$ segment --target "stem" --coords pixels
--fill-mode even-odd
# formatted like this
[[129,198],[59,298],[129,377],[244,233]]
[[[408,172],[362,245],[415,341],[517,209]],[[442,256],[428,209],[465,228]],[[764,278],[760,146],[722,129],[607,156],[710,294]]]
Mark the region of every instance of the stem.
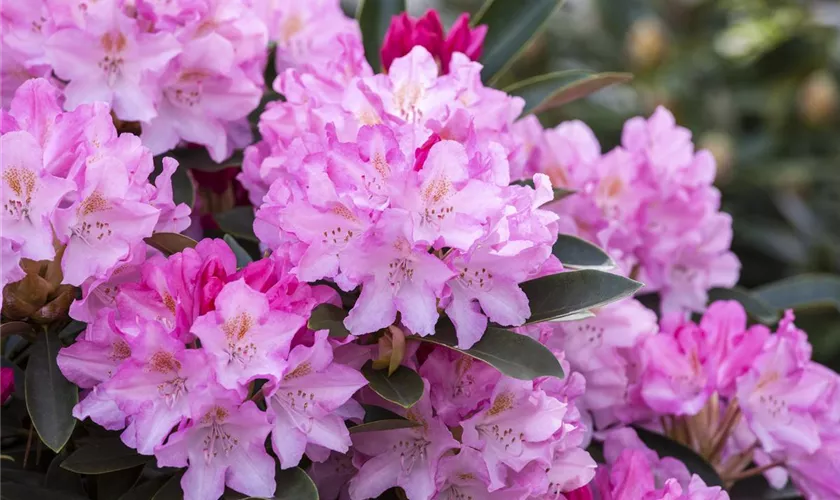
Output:
[[783,460],[778,460],[767,464],[749,469],[733,475],[723,478],[725,482],[732,483],[754,476],[761,474],[773,468],[785,465]]
[[730,476],[739,472],[752,461],[754,451],[758,448],[759,444],[758,439],[754,443],[744,450],[739,453],[732,456],[727,460],[719,470],[720,476]]
[[34,424],[30,422],[30,425],[25,451],[23,462],[23,467],[25,470],[27,463],[29,454],[31,450],[32,441],[34,428]]
[[732,430],[741,418],[741,411],[736,397],[730,403],[723,418],[721,426],[712,438],[712,443],[708,457],[709,462],[717,465],[719,456]]

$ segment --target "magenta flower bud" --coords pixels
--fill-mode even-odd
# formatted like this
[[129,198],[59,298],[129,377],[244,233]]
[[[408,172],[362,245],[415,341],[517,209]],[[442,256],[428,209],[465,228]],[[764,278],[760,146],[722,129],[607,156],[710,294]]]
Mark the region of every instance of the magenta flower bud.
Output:
[[480,59],[483,48],[483,44],[487,31],[487,25],[480,25],[473,29],[469,28],[469,15],[464,12],[456,21],[452,27],[444,43],[443,57],[441,57],[442,69],[444,73],[448,73],[449,69],[448,67],[452,54],[456,52],[464,53],[471,60],[476,61]]
[[12,368],[8,367],[3,367],[0,371],[0,403],[6,402],[14,391],[14,372]]

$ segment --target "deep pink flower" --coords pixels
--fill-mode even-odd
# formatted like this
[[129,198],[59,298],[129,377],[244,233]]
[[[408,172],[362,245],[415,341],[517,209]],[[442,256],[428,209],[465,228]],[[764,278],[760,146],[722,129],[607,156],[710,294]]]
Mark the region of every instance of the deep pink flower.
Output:
[[14,391],[15,388],[14,383],[14,370],[10,367],[4,367],[0,369],[0,404],[5,403]]

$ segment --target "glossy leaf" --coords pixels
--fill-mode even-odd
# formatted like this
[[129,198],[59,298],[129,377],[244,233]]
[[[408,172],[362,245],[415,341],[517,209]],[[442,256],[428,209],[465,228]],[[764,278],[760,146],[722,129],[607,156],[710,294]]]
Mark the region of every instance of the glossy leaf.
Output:
[[221,500],[318,500],[318,495],[317,488],[312,480],[304,470],[298,467],[285,470],[277,469],[275,475],[277,485],[275,495],[269,498],[259,497],[251,497],[229,490],[225,493]]
[[81,480],[81,476],[65,469],[61,467],[62,462],[66,460],[66,455],[62,454],[57,456],[51,461],[46,473],[44,481],[44,486],[48,488],[65,491],[81,495],[86,494]]
[[344,338],[351,334],[343,322],[349,312],[335,305],[325,303],[317,306],[313,309],[307,324],[308,328],[315,331],[328,329],[330,337],[337,338]]
[[186,248],[195,248],[197,242],[188,237],[178,233],[155,233],[150,237],[144,239],[146,243],[156,249],[168,256],[182,251]]
[[165,482],[161,488],[159,488],[152,498],[152,500],[183,500],[184,497],[182,488],[180,484],[181,478],[183,477],[184,471],[179,471]]
[[381,72],[382,66],[380,52],[384,38],[393,17],[407,10],[405,0],[360,0],[356,16],[362,33],[362,38],[366,59],[375,72]]
[[117,437],[108,437],[92,441],[74,452],[62,463],[61,468],[83,474],[102,474],[132,468],[148,462],[154,457],[140,454],[135,450],[128,447]]
[[[5,476],[1,487],[0,488],[0,497],[4,500],[34,500],[38,499],[61,500],[89,500],[88,495],[80,495],[75,493],[53,489],[36,485],[26,485],[7,481]],[[5,469],[3,472],[4,476],[8,473]]]
[[372,361],[368,361],[362,368],[362,373],[368,381],[371,389],[386,400],[399,405],[405,408],[409,408],[418,402],[424,391],[424,384],[422,378],[413,370],[405,366],[400,366],[390,377],[385,370],[375,370],[372,366]]
[[97,475],[95,480],[96,482],[97,500],[120,500],[122,496],[130,491],[137,482],[144,468],[143,466],[137,466],[132,468]]
[[691,449],[666,436],[657,433],[651,432],[639,427],[634,426],[634,429],[637,433],[640,439],[650,448],[656,452],[661,458],[666,457],[671,457],[676,459],[683,463],[692,474],[696,474],[702,478],[708,486],[723,486],[723,482],[718,474],[712,466],[698,454]]
[[157,492],[161,489],[166,482],[166,480],[161,478],[153,478],[136,485],[127,492],[121,496],[119,500],[152,500]]
[[834,307],[840,310],[840,277],[826,274],[806,274],[782,280],[753,289],[752,293],[771,306],[781,310],[790,308],[813,307]]
[[382,407],[371,405],[362,405],[365,410],[364,422],[349,428],[350,434],[397,429],[416,427],[421,424],[407,419]]
[[604,88],[613,85],[627,82],[633,79],[630,73],[596,73],[585,70],[568,70],[536,76],[513,84],[504,89],[509,94],[520,97],[526,101],[522,114],[539,113],[552,108],[558,107],[578,99],[583,98]]
[[[571,195],[576,193],[577,191],[563,188],[553,188],[554,197],[552,201],[558,201]],[[520,180],[511,181],[511,185],[518,185],[530,187],[535,188],[534,180],[530,179],[520,179]]]
[[72,415],[72,410],[78,401],[78,388],[68,381],[59,370],[56,358],[61,345],[57,336],[41,334],[32,345],[25,375],[25,393],[27,410],[38,434],[43,442],[52,450],[57,453],[62,449],[69,439],[75,426],[76,420]]
[[488,29],[483,48],[481,61],[483,68],[481,73],[482,81],[492,84],[510,65],[526,47],[528,42],[540,32],[556,8],[561,4],[563,0],[530,0],[523,2],[508,0],[487,0],[479,12],[472,21],[473,27],[482,24],[487,25]]
[[242,239],[257,242],[259,241],[254,233],[253,225],[255,218],[254,209],[250,206],[240,206],[226,211],[217,213],[212,215],[222,231]]
[[526,324],[530,324],[559,318],[613,302],[631,295],[640,288],[643,284],[619,275],[592,269],[564,272],[527,281],[521,284],[522,289],[528,297],[531,310],[531,315]]
[[561,262],[565,268],[574,269],[591,269],[608,270],[614,268],[615,264],[611,257],[603,250],[595,245],[583,239],[567,234],[560,234],[553,247],[552,252]]
[[241,166],[243,157],[242,151],[235,151],[230,158],[218,163],[212,159],[204,146],[195,148],[181,148],[168,151],[164,156],[172,157],[179,162],[179,167],[182,167],[210,172],[219,171],[228,168]]
[[417,340],[439,344],[485,362],[497,369],[505,375],[522,380],[530,380],[543,376],[553,376],[559,378],[564,376],[563,370],[555,355],[543,345],[530,337],[501,328],[492,326],[487,329],[481,339],[469,349],[457,349],[458,343],[454,327],[448,318],[442,318],[436,328],[436,332],[433,336],[419,337],[411,337]]
[[231,249],[236,257],[237,265],[237,269],[241,269],[253,261],[253,260],[246,250],[229,234],[225,234],[223,239]]
[[780,317],[779,310],[771,306],[757,295],[745,289],[737,287],[731,288],[713,288],[708,292],[709,302],[721,300],[734,300],[738,302],[742,305],[749,316],[761,323],[769,325],[776,323]]

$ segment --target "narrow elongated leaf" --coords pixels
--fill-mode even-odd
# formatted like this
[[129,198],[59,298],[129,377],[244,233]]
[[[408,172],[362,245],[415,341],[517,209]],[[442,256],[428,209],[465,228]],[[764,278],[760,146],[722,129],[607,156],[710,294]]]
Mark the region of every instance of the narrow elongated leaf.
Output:
[[[576,193],[577,191],[563,188],[553,188],[554,197],[552,201],[557,201]],[[511,185],[518,185],[536,188],[532,179],[520,179],[520,180],[511,181]]]
[[416,427],[421,424],[407,419],[382,407],[371,405],[362,405],[365,410],[364,423],[348,428],[351,434],[387,430]]
[[448,318],[443,318],[437,323],[435,335],[423,337],[411,337],[419,340],[444,346],[485,362],[494,367],[504,374],[517,379],[528,380],[543,376],[553,376],[559,378],[564,376],[563,370],[557,358],[544,346],[532,338],[501,328],[492,326],[487,329],[481,339],[469,349],[457,349],[458,342],[453,324]]
[[597,73],[585,70],[568,70],[536,76],[513,84],[504,89],[509,94],[521,97],[526,101],[522,114],[539,113],[552,108],[558,107],[596,92],[608,86],[627,82],[633,79],[630,73]]
[[753,289],[752,293],[771,306],[781,310],[792,308],[829,306],[840,309],[840,277],[826,274],[806,274],[782,280]]
[[195,248],[197,242],[188,237],[178,233],[156,233],[149,237],[145,238],[146,243],[156,249],[168,256],[180,252],[186,248]]
[[405,0],[360,0],[356,16],[360,26],[366,59],[375,72],[382,72],[382,66],[380,52],[384,38],[393,17],[405,11],[407,6]]
[[102,474],[132,468],[148,462],[154,457],[140,454],[135,450],[128,447],[117,437],[108,437],[93,441],[72,453],[60,466],[64,469],[83,474]]
[[648,431],[642,428],[634,426],[634,429],[637,433],[639,437],[648,447],[657,452],[660,457],[672,457],[683,463],[688,469],[690,473],[696,474],[702,478],[708,486],[723,486],[723,482],[720,477],[712,466],[698,454],[689,448],[663,435]]
[[214,218],[222,231],[242,239],[257,242],[259,241],[254,233],[253,225],[255,218],[253,207],[249,206],[241,206],[222,212],[214,214]]
[[236,257],[237,264],[237,268],[240,269],[244,267],[249,263],[253,262],[253,260],[246,250],[229,234],[225,234],[223,239],[228,245],[231,249]]
[[372,361],[368,361],[362,368],[362,373],[368,381],[371,389],[385,399],[406,408],[413,406],[423,396],[424,386],[422,378],[413,370],[405,366],[401,366],[388,377],[386,370],[375,370],[372,366]]
[[145,482],[137,484],[121,496],[119,500],[152,500],[157,492],[159,491],[166,482],[166,480],[161,478],[152,478]]
[[522,289],[528,297],[532,315],[526,323],[530,324],[555,319],[585,310],[604,305],[629,296],[640,288],[642,284],[619,275],[592,269],[567,272],[543,277],[528,281],[521,284]]
[[65,491],[81,495],[85,495],[86,493],[81,480],[81,476],[72,472],[62,468],[61,464],[66,458],[65,453],[57,456],[51,461],[44,480],[44,486],[48,488]]
[[779,320],[780,316],[779,310],[771,306],[766,302],[755,294],[745,289],[737,287],[731,288],[713,288],[708,292],[709,302],[721,300],[734,300],[740,303],[748,314],[758,322],[769,325],[775,323]]
[[556,8],[561,4],[563,0],[529,0],[525,2],[519,2],[508,0],[487,0],[472,22],[473,26],[481,24],[487,25],[488,29],[484,43],[481,61],[483,65],[481,75],[484,82],[493,83],[508,68],[531,39],[540,32]]
[[183,500],[184,496],[180,482],[184,472],[180,471],[165,482],[162,487],[158,489],[152,498],[152,500]]
[[96,475],[97,500],[119,500],[122,496],[130,491],[137,482],[143,470],[143,466],[137,466],[132,468]]
[[341,308],[330,304],[325,303],[319,305],[313,309],[307,324],[309,329],[316,331],[325,329],[329,331],[329,337],[342,338],[347,337],[350,333],[345,326],[343,322],[346,317],[348,312]]
[[592,269],[607,270],[615,267],[615,263],[607,253],[595,245],[575,236],[565,234],[561,234],[553,246],[552,253],[560,260],[564,267],[572,269]]
[[69,439],[75,426],[76,419],[72,415],[72,409],[78,401],[78,388],[68,381],[59,370],[56,358],[61,345],[57,336],[40,334],[32,346],[25,375],[25,392],[27,409],[37,432],[44,444],[57,453],[62,449]]

